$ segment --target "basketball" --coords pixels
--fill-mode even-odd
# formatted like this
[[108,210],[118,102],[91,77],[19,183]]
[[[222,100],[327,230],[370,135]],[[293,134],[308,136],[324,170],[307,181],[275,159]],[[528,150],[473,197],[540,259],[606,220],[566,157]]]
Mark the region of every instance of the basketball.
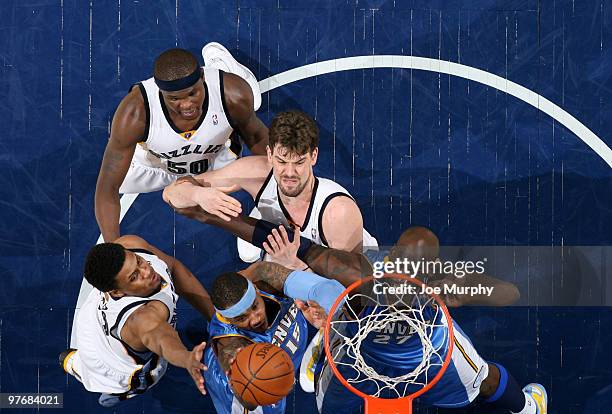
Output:
[[289,393],[293,387],[294,381],[294,366],[288,354],[281,348],[270,343],[254,343],[243,349],[238,353],[231,367],[230,376],[230,382],[235,394],[246,403],[261,406],[273,404],[279,401]]

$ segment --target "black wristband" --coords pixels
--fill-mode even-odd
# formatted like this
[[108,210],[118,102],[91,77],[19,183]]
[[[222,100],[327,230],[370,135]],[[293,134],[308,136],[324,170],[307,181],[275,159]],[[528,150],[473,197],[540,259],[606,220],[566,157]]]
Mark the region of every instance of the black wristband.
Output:
[[[251,243],[260,249],[264,249],[263,243],[267,240],[267,237],[271,234],[272,230],[280,226],[264,220],[256,220]],[[297,252],[297,257],[303,261],[307,252],[312,245],[312,241],[300,235],[300,246]],[[294,230],[285,226],[285,230],[287,231],[289,241],[293,243],[294,234]]]

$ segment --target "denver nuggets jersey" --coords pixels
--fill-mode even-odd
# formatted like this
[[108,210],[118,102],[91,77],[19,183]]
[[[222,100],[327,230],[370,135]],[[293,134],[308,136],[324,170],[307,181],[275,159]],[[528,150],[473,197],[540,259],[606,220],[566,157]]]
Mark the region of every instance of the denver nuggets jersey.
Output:
[[149,262],[162,279],[160,290],[147,297],[130,297],[126,296],[116,299],[94,288],[90,294],[79,315],[77,323],[77,346],[79,357],[77,372],[86,389],[90,391],[118,394],[123,393],[124,399],[141,393],[156,383],[163,375],[167,367],[167,361],[152,352],[138,352],[127,345],[121,338],[121,330],[130,316],[141,306],[151,301],[160,301],[169,309],[168,323],[175,327],[176,321],[176,304],[178,297],[175,291],[166,263],[150,252],[142,249],[129,249]]
[[[470,340],[457,323],[453,321],[454,343],[450,364],[439,382],[430,390],[416,400],[425,405],[451,408],[467,406],[479,395],[481,381],[488,375],[488,365],[474,348]],[[361,343],[360,351],[367,365],[374,367],[378,373],[392,378],[404,375],[414,370],[423,361],[423,350],[420,338],[406,322],[394,322],[379,330],[369,332]],[[326,361],[320,359],[317,368],[317,402],[320,413],[334,414],[340,411],[348,413],[359,411],[364,401],[346,389],[333,375]],[[436,326],[428,335],[435,349],[447,350],[449,345],[447,333],[448,322],[441,310],[429,305],[423,312],[424,319]],[[354,355],[345,354],[338,358],[348,365],[336,365],[345,378],[356,378],[357,372],[349,367],[355,363]],[[389,254],[388,250],[364,252],[370,263],[377,261],[385,262]],[[427,370],[427,378],[432,379],[438,372],[446,351],[442,351],[440,357],[433,356],[434,366]],[[355,387],[368,394],[374,394],[378,387],[371,381],[365,381]],[[356,335],[358,323],[346,323],[346,337],[351,337]],[[360,312],[360,318],[375,315],[377,311],[373,306],[367,306]],[[409,394],[414,392],[421,387],[409,388]],[[427,382],[422,373],[418,381]],[[332,338],[331,343],[337,346],[337,342]],[[389,393],[386,397],[398,397]]]
[[148,165],[159,168],[176,175],[199,174],[213,168],[216,155],[223,150],[234,128],[228,116],[224,95],[223,72],[216,69],[204,69],[204,77],[205,99],[203,103],[201,117],[192,131],[180,131],[170,118],[169,111],[164,102],[162,95],[153,78],[148,79],[137,84],[144,98],[147,121],[143,142],[136,148],[135,158],[140,160],[144,159]]
[[[265,302],[276,303],[279,307],[279,311],[267,330],[262,333],[240,329],[230,324],[224,322],[222,317],[217,314],[213,317],[209,325],[210,343],[225,336],[241,336],[253,342],[270,342],[280,347],[288,353],[297,369],[307,345],[308,326],[305,318],[294,303],[293,299],[278,297],[259,291]],[[214,403],[217,413],[245,414],[245,408],[235,399],[227,378],[217,359],[212,346],[208,346],[205,352],[205,363],[209,368],[204,373],[206,387]],[[286,402],[285,398],[273,405],[258,407],[250,413],[263,414],[280,414],[285,412]]]

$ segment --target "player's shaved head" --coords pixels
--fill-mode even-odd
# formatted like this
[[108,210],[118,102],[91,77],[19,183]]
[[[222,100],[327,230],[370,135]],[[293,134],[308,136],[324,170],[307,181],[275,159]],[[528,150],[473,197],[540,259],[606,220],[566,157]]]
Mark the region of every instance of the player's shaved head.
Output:
[[439,256],[439,241],[435,233],[426,227],[418,226],[413,226],[404,231],[400,236],[395,246],[391,252],[391,256],[402,258],[418,259],[435,260]]
[[197,58],[190,52],[184,49],[175,48],[164,51],[156,59],[154,65],[154,77],[161,80],[167,81],[171,81],[183,78],[193,73],[198,66]]
[[108,292],[117,288],[116,276],[120,271],[124,264],[126,256],[125,248],[121,245],[116,243],[103,243],[95,246],[88,253],[85,264],[84,275],[85,279],[93,286],[97,289],[103,292]]
[[225,310],[239,302],[244,295],[248,287],[248,283],[246,278],[240,274],[235,272],[228,272],[222,274],[215,279],[212,286],[211,299],[215,308]]

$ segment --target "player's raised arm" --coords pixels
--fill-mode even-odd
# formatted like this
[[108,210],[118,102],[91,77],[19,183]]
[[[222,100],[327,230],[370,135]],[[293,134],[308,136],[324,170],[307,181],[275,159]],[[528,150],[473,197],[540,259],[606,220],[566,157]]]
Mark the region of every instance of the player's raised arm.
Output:
[[142,140],[146,126],[146,115],[143,98],[139,88],[134,88],[120,103],[113,118],[110,138],[107,144],[98,176],[95,195],[95,215],[104,240],[108,242],[115,240],[120,236],[119,219],[120,214],[119,189],[128,171],[137,143]]
[[[338,280],[342,285],[347,286],[362,276],[368,276],[372,274],[372,266],[362,254],[343,251],[314,244],[303,237],[298,238],[297,259],[293,266],[283,263],[285,267],[296,269],[303,269],[307,264],[315,273]],[[278,238],[282,236],[283,229],[265,220],[259,220],[249,217],[241,216],[225,221],[205,212],[199,206],[190,208],[177,209],[177,212],[197,221],[219,227],[252,244],[264,249],[269,241],[270,236]],[[293,239],[293,230],[284,230],[290,233],[290,239]]]
[[165,359],[174,366],[184,368],[188,371],[201,393],[205,395],[204,380],[200,371],[208,369],[201,361],[205,343],[200,344],[189,351],[181,341],[175,329],[167,322],[169,315],[169,310],[164,304],[158,301],[152,301],[138,308],[127,320],[122,330],[121,336],[131,346],[140,342],[144,347]]
[[338,281],[329,279],[309,272],[288,269],[276,263],[270,262],[257,262],[241,273],[256,284],[263,284],[267,287],[271,287],[277,291],[281,292],[287,297],[305,302],[312,301],[316,301],[327,313],[336,299],[344,289]]
[[253,93],[251,88],[245,80],[231,73],[225,73],[223,78],[225,98],[228,108],[229,114],[244,141],[253,155],[266,155],[266,148],[268,144],[268,129],[256,115],[253,109]]
[[[239,159],[221,169],[206,172],[195,177],[195,179],[183,178],[165,188],[163,194],[163,199],[174,208],[185,208],[200,206],[207,212],[226,220],[230,217],[236,217],[240,211],[240,204],[226,193],[242,190],[247,191],[254,199],[268,175],[270,170],[266,157],[258,156],[252,156]],[[237,203],[238,210],[235,208]]]

